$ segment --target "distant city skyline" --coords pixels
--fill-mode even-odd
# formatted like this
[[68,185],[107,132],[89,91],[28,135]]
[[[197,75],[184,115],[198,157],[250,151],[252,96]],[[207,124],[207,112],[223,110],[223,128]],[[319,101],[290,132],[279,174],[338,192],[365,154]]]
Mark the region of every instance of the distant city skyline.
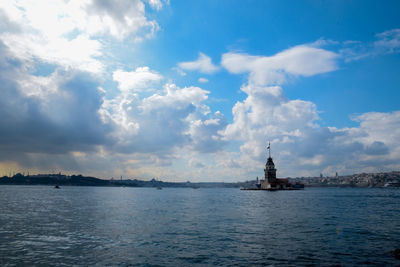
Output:
[[171,181],[236,182],[263,176],[263,170],[268,154],[267,145],[271,142],[271,154],[277,170],[277,177],[328,176],[400,170],[400,19],[400,1],[201,1],[123,0],[110,2],[91,0],[66,2],[61,0],[27,1],[6,0],[0,3],[0,139],[0,174],[14,172],[84,174],[101,178],[122,177]]

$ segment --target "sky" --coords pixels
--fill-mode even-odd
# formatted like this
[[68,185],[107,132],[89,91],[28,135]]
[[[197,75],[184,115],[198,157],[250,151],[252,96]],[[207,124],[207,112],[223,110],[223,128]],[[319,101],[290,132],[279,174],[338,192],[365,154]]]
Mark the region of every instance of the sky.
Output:
[[12,172],[85,174],[107,179],[117,177],[148,180],[154,178],[166,181],[243,181],[263,177],[263,169],[268,155],[267,146],[271,142],[271,153],[276,165],[278,177],[294,177],[360,173],[400,170],[400,160],[400,1],[264,1],[213,0],[195,1],[129,0],[72,0],[2,0],[0,5],[0,176]]

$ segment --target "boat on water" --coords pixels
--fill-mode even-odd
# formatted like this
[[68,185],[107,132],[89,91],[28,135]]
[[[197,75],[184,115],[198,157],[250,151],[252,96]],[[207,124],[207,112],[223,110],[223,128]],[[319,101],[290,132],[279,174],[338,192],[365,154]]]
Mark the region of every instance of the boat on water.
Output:
[[160,187],[157,187],[157,190],[162,190],[162,187],[158,186]]
[[303,183],[297,182],[294,184],[292,184],[292,188],[295,189],[304,189],[304,187],[305,187]]
[[55,185],[54,188],[56,189],[60,189],[59,185]]
[[400,182],[388,182],[383,186],[386,188],[400,188]]

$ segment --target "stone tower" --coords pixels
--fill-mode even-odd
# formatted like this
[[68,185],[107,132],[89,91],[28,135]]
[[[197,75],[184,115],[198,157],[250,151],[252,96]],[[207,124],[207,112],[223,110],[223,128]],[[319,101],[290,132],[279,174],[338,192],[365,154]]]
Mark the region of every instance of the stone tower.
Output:
[[270,149],[270,142],[267,148],[269,152],[269,156],[267,160],[265,170],[264,168],[265,176],[265,181],[267,181],[269,183],[273,183],[277,182],[276,175],[276,171],[274,163],[271,156]]
[[268,157],[266,164],[266,166],[264,170],[265,174],[265,181],[268,181],[268,183],[274,183],[277,181],[276,178],[276,171],[274,163],[271,157]]

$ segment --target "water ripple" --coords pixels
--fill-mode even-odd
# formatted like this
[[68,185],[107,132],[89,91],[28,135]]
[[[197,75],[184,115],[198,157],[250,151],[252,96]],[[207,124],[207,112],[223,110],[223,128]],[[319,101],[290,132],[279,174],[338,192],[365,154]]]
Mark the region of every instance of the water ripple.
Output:
[[318,266],[356,266],[360,265],[395,266],[400,264],[389,251],[399,247],[400,233],[400,190],[358,189],[343,189],[327,188],[290,192],[276,192],[242,191],[235,189],[170,189],[158,190],[141,188],[63,187],[60,191],[44,186],[0,186],[0,266],[39,265],[70,266],[106,265],[115,266]]

